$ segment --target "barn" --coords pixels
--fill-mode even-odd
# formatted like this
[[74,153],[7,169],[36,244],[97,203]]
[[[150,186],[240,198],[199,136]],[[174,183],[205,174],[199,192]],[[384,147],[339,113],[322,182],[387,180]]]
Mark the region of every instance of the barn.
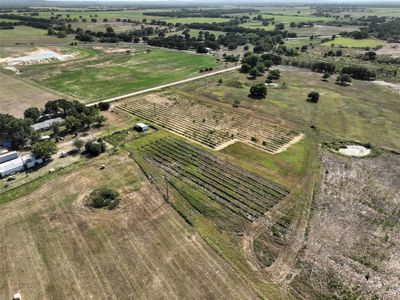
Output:
[[0,164],[14,159],[18,158],[18,156],[17,152],[14,151],[10,152],[6,151],[1,154],[0,155]]

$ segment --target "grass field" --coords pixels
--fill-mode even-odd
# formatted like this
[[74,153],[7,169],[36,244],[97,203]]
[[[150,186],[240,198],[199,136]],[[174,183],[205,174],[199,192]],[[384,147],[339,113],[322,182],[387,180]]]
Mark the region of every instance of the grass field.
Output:
[[0,113],[7,113],[15,116],[22,117],[25,109],[33,106],[36,107],[41,107],[49,100],[53,100],[61,97],[32,85],[0,72]]
[[165,19],[166,22],[173,23],[181,23],[185,24],[198,23],[218,23],[229,22],[230,19],[228,18],[210,18],[196,17],[193,17],[189,18],[169,18]]
[[[285,68],[281,73],[280,86],[284,81],[286,87],[268,88],[268,94],[266,100],[255,100],[248,98],[249,88],[255,82],[247,79],[244,75],[237,72],[223,75],[224,85],[217,85],[220,76],[216,76],[209,80],[208,88],[204,90],[204,84],[197,82],[190,83],[174,88],[179,93],[198,99],[202,99],[216,103],[220,102],[232,105],[235,100],[239,100],[242,107],[262,112],[273,117],[289,121],[303,128],[308,128],[312,125],[316,126],[321,132],[323,138],[338,138],[353,139],[371,143],[400,149],[400,129],[398,120],[400,115],[398,103],[399,94],[387,88],[376,85],[370,82],[354,80],[352,86],[346,87],[335,85],[335,78],[331,78],[329,82],[325,83],[321,81],[321,74],[295,68]],[[312,91],[317,91],[322,95],[318,104],[311,104],[306,102],[307,94]],[[265,81],[262,76],[260,80]]]
[[[164,298],[252,299],[256,297],[251,289],[220,256],[211,249],[203,240],[162,198],[154,186],[147,181],[135,163],[125,155],[99,158],[52,177],[47,183],[30,190],[29,195],[18,197],[18,193],[14,193],[15,200],[2,204],[0,223],[0,236],[2,240],[0,270],[3,279],[0,284],[0,298],[9,299],[17,290],[25,297],[35,299],[122,299],[133,298],[137,299]],[[120,192],[121,198],[120,206],[114,210],[93,211],[84,205],[85,196],[99,186],[111,186]],[[103,163],[107,165],[107,171],[98,170]]]
[[214,57],[191,54],[183,52],[155,49],[148,53],[142,47],[130,54],[126,54],[124,49],[118,53],[107,53],[103,51],[97,51],[94,57],[49,65],[44,64],[27,66],[22,68],[24,77],[29,78],[38,84],[79,99],[85,103],[147,88],[189,77],[197,73],[201,68],[219,66]]
[[73,39],[72,35],[66,38],[60,39],[56,37],[47,35],[47,30],[45,30],[24,26],[16,26],[15,29],[5,30],[0,30],[0,45],[11,44],[28,44],[28,45],[32,43],[37,44],[53,44],[68,45]]
[[383,45],[384,42],[379,40],[373,39],[364,39],[358,40],[350,38],[346,38],[340,37],[332,41],[328,41],[323,44],[324,45],[328,46],[332,45],[350,48],[368,48],[366,47],[374,48]]

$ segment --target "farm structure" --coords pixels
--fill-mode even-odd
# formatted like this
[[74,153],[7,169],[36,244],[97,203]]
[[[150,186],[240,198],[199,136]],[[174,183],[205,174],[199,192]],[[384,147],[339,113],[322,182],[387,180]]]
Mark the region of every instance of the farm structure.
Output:
[[292,143],[302,138],[302,135],[293,130],[276,125],[264,120],[246,114],[219,108],[210,108],[205,105],[198,102],[192,102],[186,99],[180,99],[177,101],[175,97],[170,98],[168,94],[157,94],[129,100],[116,106],[123,110],[148,120],[173,132],[200,143],[213,149],[219,150],[237,141],[248,143],[270,153],[278,153],[283,151]]
[[[0,177],[5,177],[17,172],[20,172],[26,169],[30,169],[34,167],[43,163],[43,160],[41,159],[36,158],[32,155],[28,154],[21,157],[20,158],[16,152],[9,152],[7,153],[2,155],[2,157],[7,157],[7,159],[2,161],[2,163],[0,163]],[[4,155],[9,154],[8,157]]]
[[62,118],[58,117],[57,118],[49,119],[42,122],[37,123],[30,126],[36,131],[43,131],[47,130],[54,124],[59,123],[63,123],[64,121]]
[[194,186],[203,189],[207,196],[239,216],[244,218],[249,221],[253,221],[261,216],[289,194],[287,190],[274,183],[217,158],[211,154],[187,143],[171,138],[165,138],[144,146],[141,150],[143,156],[146,161],[161,168],[166,171],[169,175],[177,177]]

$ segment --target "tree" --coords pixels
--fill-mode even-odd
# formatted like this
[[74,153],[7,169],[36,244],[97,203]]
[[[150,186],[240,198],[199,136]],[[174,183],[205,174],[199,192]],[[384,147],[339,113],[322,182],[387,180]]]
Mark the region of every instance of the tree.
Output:
[[336,82],[337,84],[341,85],[346,86],[350,84],[352,80],[351,76],[347,74],[341,74],[337,77]]
[[318,92],[310,92],[308,95],[307,102],[313,103],[317,103],[319,101],[320,95]]
[[328,81],[328,79],[329,79],[331,75],[328,73],[324,73],[323,77],[322,75],[322,80],[324,81]]
[[52,137],[57,138],[59,136],[60,132],[60,128],[59,123],[56,123],[52,124],[50,128],[52,131]]
[[24,111],[24,118],[26,119],[30,119],[34,123],[38,120],[41,115],[40,110],[38,108],[34,107],[30,107]]
[[67,116],[65,119],[65,125],[68,131],[75,132],[79,129],[81,128],[82,124],[81,120],[73,116]]
[[280,79],[281,73],[279,72],[281,71],[276,69],[274,70],[270,70],[268,75],[268,79],[271,80],[276,80]]
[[106,148],[105,142],[100,139],[96,140],[91,140],[86,142],[85,146],[85,150],[90,154],[94,156],[97,156],[105,152]]
[[106,117],[105,117],[101,115],[97,115],[95,118],[95,122],[97,122],[97,124],[99,127],[103,125],[103,123],[107,120]]
[[243,73],[247,73],[251,70],[251,66],[249,64],[245,63],[244,62],[241,66],[240,72]]
[[208,53],[208,52],[207,48],[203,45],[199,45],[197,48],[196,52],[199,53],[204,53],[204,54]]
[[85,142],[83,140],[79,139],[75,139],[73,143],[73,145],[76,149],[79,153],[80,151],[85,144]]
[[249,71],[249,75],[253,78],[255,78],[260,75],[259,70],[258,72],[257,68],[253,68]]
[[252,86],[251,85],[250,92],[250,97],[255,98],[265,98],[267,94],[267,89],[264,83],[259,83]]
[[52,141],[42,141],[44,142],[39,142],[33,145],[32,148],[32,153],[38,158],[42,158],[43,160],[47,160],[51,158],[51,155],[55,154],[57,152],[57,148],[55,143]]
[[111,105],[107,102],[100,102],[98,103],[98,107],[101,111],[105,111],[109,110],[110,106]]

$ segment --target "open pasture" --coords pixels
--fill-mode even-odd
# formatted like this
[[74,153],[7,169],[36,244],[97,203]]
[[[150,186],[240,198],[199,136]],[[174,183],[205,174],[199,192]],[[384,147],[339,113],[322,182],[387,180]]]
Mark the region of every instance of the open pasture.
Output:
[[38,45],[47,44],[51,44],[68,45],[73,39],[72,35],[66,38],[60,39],[54,36],[47,36],[47,30],[40,29],[24,26],[17,26],[13,29],[0,30],[0,45],[9,45],[24,44],[28,45],[32,44],[40,44]]
[[277,153],[283,151],[291,144],[296,142],[302,138],[302,135],[293,130],[279,126],[259,118],[251,117],[246,114],[237,113],[232,110],[212,108],[200,103],[192,102],[182,97],[178,98],[172,95],[164,94],[156,94],[125,101],[116,107],[145,119],[165,128],[211,148],[219,150],[237,141],[241,141],[257,147],[265,151],[272,153]]
[[[238,72],[232,72],[222,76],[218,75],[208,79],[208,85],[206,90],[203,82],[191,82],[171,89],[181,95],[189,96],[195,100],[211,102],[215,104],[222,103],[233,105],[235,100],[239,100],[241,109],[247,109],[261,112],[269,117],[284,120],[306,131],[313,125],[322,133],[324,137],[347,138],[393,148],[400,149],[400,125],[398,121],[400,117],[400,108],[398,104],[399,94],[388,87],[380,86],[368,81],[353,80],[352,85],[345,87],[335,84],[336,76],[332,76],[327,83],[322,81],[322,74],[313,72],[303,69],[288,67],[281,67],[281,77],[278,82],[278,87],[268,87],[268,96],[262,100],[255,100],[248,97],[250,86],[258,82],[264,82],[266,77],[260,77],[257,81],[248,79],[245,75]],[[312,91],[320,92],[320,101],[316,104],[311,104],[306,101],[308,93]],[[218,84],[218,80],[223,78],[223,84]]]
[[[192,299],[256,299],[252,290],[218,254],[213,251],[204,241],[162,198],[154,185],[150,184],[133,161],[125,155],[99,158],[58,174],[50,175],[53,179],[31,191],[31,193],[3,204],[0,216],[1,257],[0,270],[3,279],[0,283],[0,295],[2,299],[11,299],[12,294],[19,291],[23,297],[30,299],[152,299],[156,298],[175,299],[179,298]],[[119,191],[121,198],[119,206],[113,210],[93,210],[84,205],[86,197],[92,190],[102,186],[107,186]],[[106,170],[99,169],[102,164],[107,166]]]
[[24,110],[30,107],[42,107],[47,101],[56,99],[60,98],[60,96],[32,85],[24,81],[19,80],[13,77],[0,72],[0,113],[7,113],[18,117],[22,117]]
[[334,45],[336,46],[348,48],[365,48],[370,47],[368,48],[373,48],[384,45],[384,42],[379,40],[373,39],[362,39],[360,40],[349,38],[340,37],[328,42],[323,43],[323,45],[328,46]]
[[76,98],[86,103],[128,93],[187,78],[197,73],[202,68],[217,67],[218,65],[214,57],[202,55],[191,54],[183,52],[158,49],[132,48],[121,48],[108,51],[96,50],[94,57],[47,65],[35,65],[22,67],[22,76],[30,79],[41,85],[59,92]]

